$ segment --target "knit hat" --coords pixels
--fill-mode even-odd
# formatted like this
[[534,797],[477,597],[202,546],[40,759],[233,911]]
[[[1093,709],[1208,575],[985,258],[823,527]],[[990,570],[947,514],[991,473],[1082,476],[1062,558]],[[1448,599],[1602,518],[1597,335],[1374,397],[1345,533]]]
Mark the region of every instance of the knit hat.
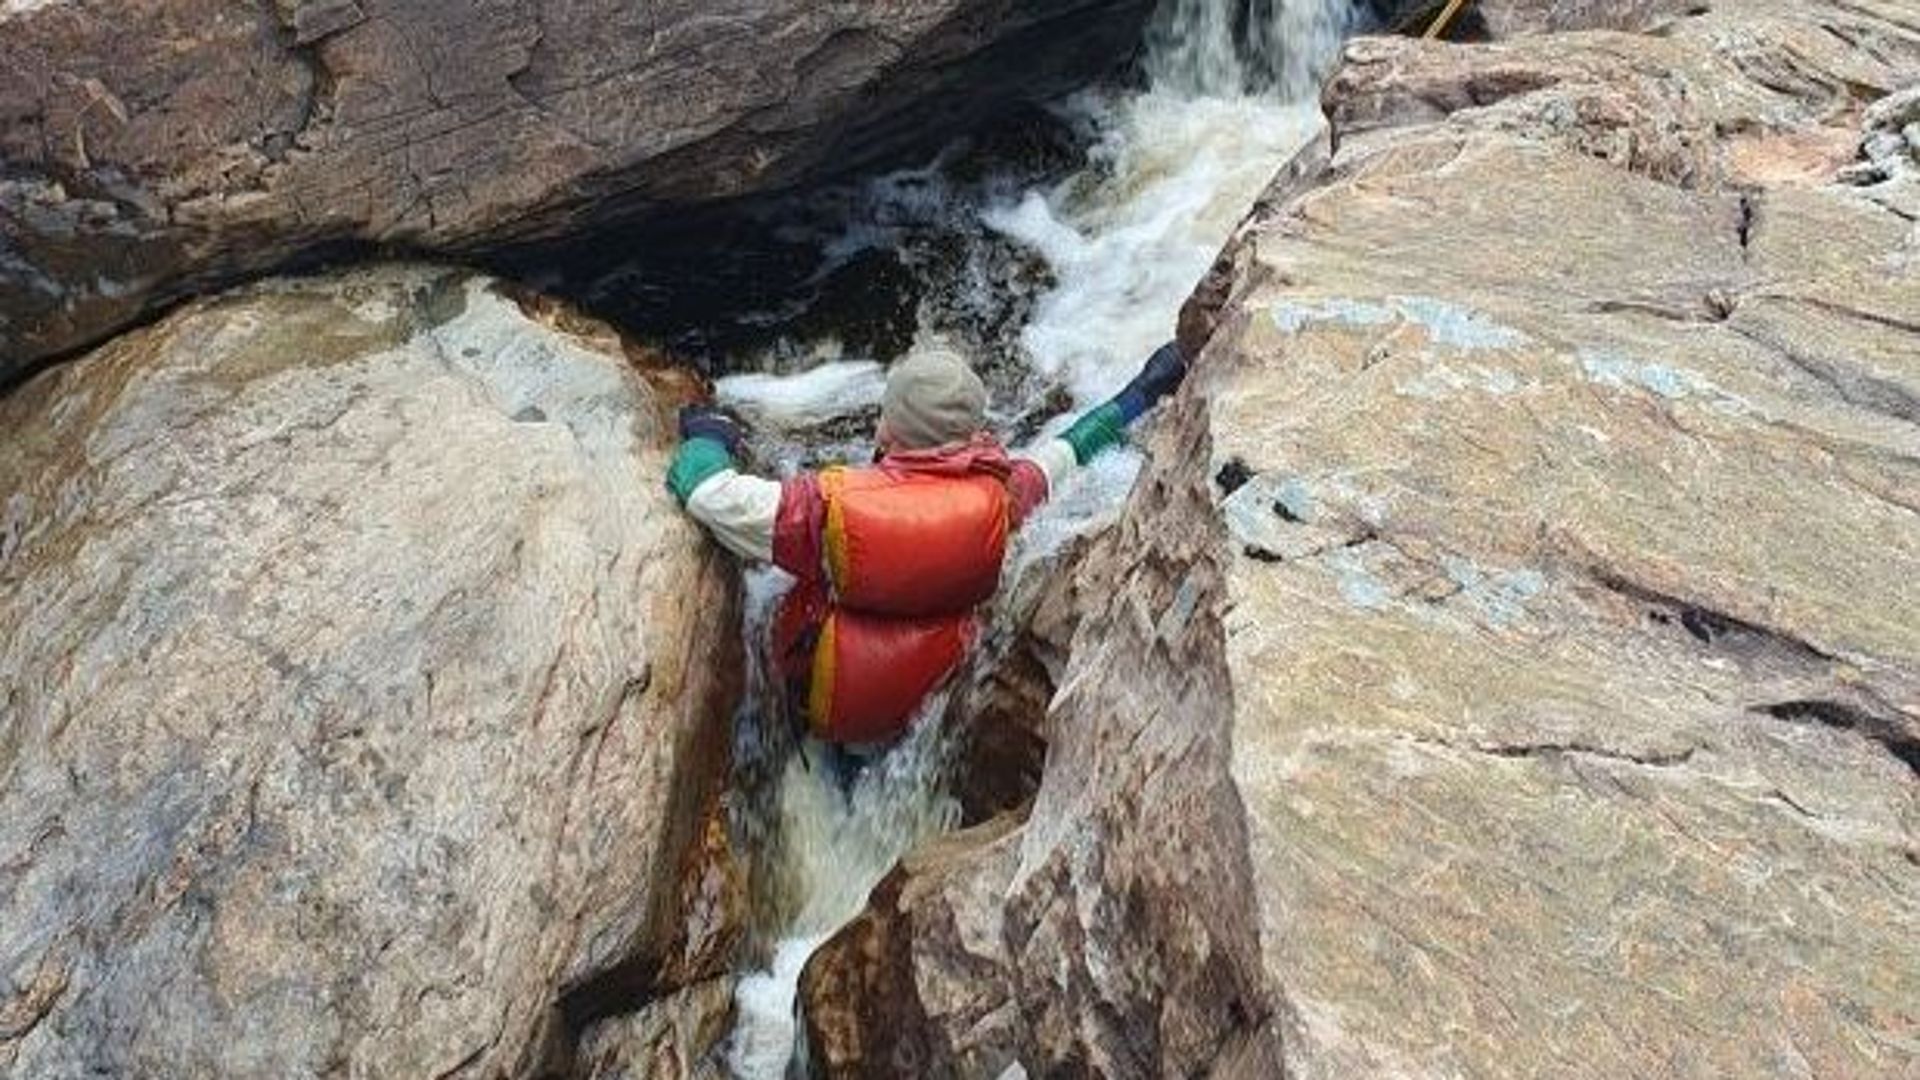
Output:
[[917,350],[891,367],[882,400],[881,417],[886,430],[901,449],[928,449],[973,438],[985,425],[986,387],[961,355],[938,344]]

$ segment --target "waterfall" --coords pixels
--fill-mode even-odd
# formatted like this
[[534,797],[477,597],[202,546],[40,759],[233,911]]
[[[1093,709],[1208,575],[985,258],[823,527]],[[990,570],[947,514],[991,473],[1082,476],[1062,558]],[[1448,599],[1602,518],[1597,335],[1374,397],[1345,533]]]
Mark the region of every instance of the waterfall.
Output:
[[1336,57],[1340,44],[1358,25],[1362,12],[1358,5],[1340,0],[1164,0],[1149,25],[1146,64],[1151,86],[1156,90],[1192,96],[1232,96],[1254,92],[1293,102],[1313,96]]
[[[943,205],[956,237],[996,236],[1046,268],[1050,282],[1033,296],[1017,344],[1028,382],[995,381],[996,396],[1033,395],[1034,385],[1065,391],[1078,412],[1116,391],[1151,350],[1170,336],[1179,305],[1207,268],[1224,239],[1279,166],[1319,129],[1316,89],[1360,15],[1353,0],[1164,0],[1150,24],[1145,91],[1084,93],[1066,108],[1096,135],[1085,167],[1058,183],[973,204]],[[808,955],[861,908],[869,891],[910,846],[957,821],[957,808],[944,791],[953,742],[938,721],[941,702],[929,702],[907,736],[845,790],[779,726],[768,675],[756,660],[736,733],[737,839],[751,863],[755,926],[767,967],[742,977],[726,1062],[737,1077],[778,1080],[799,1067],[795,1059],[795,987]],[[858,456],[882,379],[871,358],[835,358],[799,375],[739,375],[719,383],[720,399],[754,420],[756,455],[786,471],[823,457]],[[1011,558],[1017,562],[1110,514],[1132,482],[1139,458],[1122,450],[1075,477],[1024,530]],[[762,653],[767,620],[787,582],[779,571],[759,569],[748,573],[746,635],[749,654]],[[1007,309],[1001,298],[963,294],[1009,287],[1016,274],[974,275],[944,287],[961,298],[942,307],[946,313]],[[904,177],[917,198],[944,189],[918,170],[874,182],[874,204],[897,207]],[[1032,400],[997,400],[991,414],[1005,423],[1034,414]],[[888,234],[856,220],[837,257]],[[787,371],[795,354],[830,352],[831,343],[794,342],[777,350]],[[967,326],[931,326],[936,317],[923,310],[923,336],[947,332],[978,341]],[[1061,414],[1041,429],[1056,430],[1072,418]]]

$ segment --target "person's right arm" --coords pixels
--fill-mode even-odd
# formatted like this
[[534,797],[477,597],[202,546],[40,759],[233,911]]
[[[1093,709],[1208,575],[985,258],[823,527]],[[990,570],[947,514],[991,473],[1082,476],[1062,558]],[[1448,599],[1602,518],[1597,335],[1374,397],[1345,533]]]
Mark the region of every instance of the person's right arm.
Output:
[[781,483],[742,472],[736,468],[743,436],[738,424],[719,411],[708,407],[690,405],[680,411],[680,442],[668,472],[667,488],[684,509],[727,549],[746,558],[771,562],[775,527],[782,499]]
[[738,471],[743,435],[738,423],[711,406],[688,406],[680,412],[681,443],[669,468],[666,486],[683,508],[724,547],[741,557],[772,563],[797,576],[808,577],[818,572],[824,505],[815,476],[806,472],[781,482]]

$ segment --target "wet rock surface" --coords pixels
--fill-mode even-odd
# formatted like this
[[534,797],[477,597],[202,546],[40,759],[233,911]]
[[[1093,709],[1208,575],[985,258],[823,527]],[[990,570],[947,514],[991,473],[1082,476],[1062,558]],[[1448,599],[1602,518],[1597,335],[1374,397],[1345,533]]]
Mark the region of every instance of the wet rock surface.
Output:
[[701,3],[398,4],[382,0],[291,0],[244,9],[208,0],[128,7],[91,0],[10,5],[0,16],[0,357],[0,382],[15,378],[27,363],[90,343],[166,301],[300,258],[374,245],[469,253],[516,241],[585,233],[680,207],[778,190],[926,149],[1014,106],[1062,93],[1126,60],[1150,5],[1143,0],[900,0],[883,4]]
[[601,327],[459,271],[382,266],[328,279],[271,282],[194,305],[34,381],[0,403],[9,450],[0,463],[0,1016],[0,1074],[25,1077],[200,1075],[498,1076],[530,1074],[570,1059],[573,1012],[604,1016],[726,972],[729,892],[706,856],[725,765],[724,727],[737,619],[731,575],[662,491],[671,409],[690,387]]
[[1905,961],[1920,922],[1920,477],[1920,272],[1904,88],[1920,78],[1920,20],[1906,4],[1751,2],[1676,21],[1652,37],[1598,32],[1471,47],[1359,41],[1325,97],[1335,129],[1275,183],[1181,320],[1200,372],[1157,427],[1127,512],[1082,564],[1078,630],[1045,726],[1049,760],[1028,821],[960,834],[879,890],[869,913],[816,956],[806,984],[815,1052],[835,1075],[879,1075],[901,1052],[945,1075],[1102,1071],[1112,1075],[1533,1076],[1907,1075],[1919,1067],[1920,969]]
[[718,1054],[734,1014],[733,978],[715,978],[694,984],[650,1003],[637,1013],[613,1017],[590,1028],[582,1038],[574,1074],[590,1080],[723,1080],[728,1074]]

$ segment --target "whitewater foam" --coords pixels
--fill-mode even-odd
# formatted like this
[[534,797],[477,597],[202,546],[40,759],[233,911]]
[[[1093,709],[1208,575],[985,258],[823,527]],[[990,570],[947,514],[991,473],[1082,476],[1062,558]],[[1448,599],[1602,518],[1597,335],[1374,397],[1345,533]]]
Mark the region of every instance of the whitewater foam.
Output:
[[983,219],[992,228],[1035,249],[1053,272],[1056,285],[1041,295],[1020,339],[1036,370],[1065,384],[1079,407],[1091,406],[1117,390],[1150,352],[1169,337],[1181,302],[1205,273],[1226,237],[1287,157],[1310,139],[1324,122],[1315,106],[1245,95],[1203,99],[1156,90],[1119,101],[1087,99],[1080,106],[1103,115],[1105,135],[1095,149],[1093,168],[1046,191],[1029,192],[1018,202],[988,208]]
[[824,362],[802,372],[786,376],[757,373],[734,375],[716,381],[715,400],[740,412],[761,426],[791,431],[815,426],[880,404],[885,384],[885,369],[876,361],[840,359]]
[[946,695],[938,692],[924,703],[904,740],[863,769],[848,789],[843,787],[816,747],[805,747],[790,757],[778,784],[777,824],[769,838],[777,857],[759,861],[759,870],[776,876],[774,893],[788,902],[778,919],[786,934],[776,942],[768,969],[745,976],[736,988],[737,1019],[726,1050],[728,1067],[743,1080],[777,1080],[786,1075],[796,1037],[795,994],[804,965],[816,948],[862,909],[870,892],[907,850],[926,838],[954,827],[960,808],[940,784],[952,745],[938,719],[946,707]]

